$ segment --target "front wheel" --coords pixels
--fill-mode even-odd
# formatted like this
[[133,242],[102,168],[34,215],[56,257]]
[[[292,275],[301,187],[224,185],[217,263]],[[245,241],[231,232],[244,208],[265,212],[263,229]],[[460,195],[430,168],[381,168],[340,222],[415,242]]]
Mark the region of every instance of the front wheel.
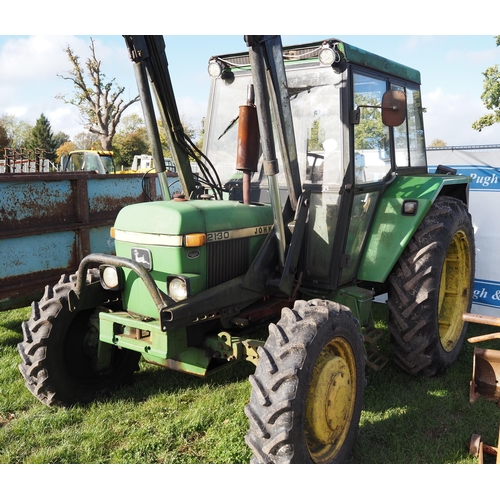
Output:
[[357,433],[363,401],[365,382],[365,359],[362,339],[357,321],[346,307],[325,300],[295,301],[293,310],[285,308],[278,323],[269,327],[269,337],[264,347],[259,349],[259,361],[255,374],[250,377],[252,388],[251,399],[245,410],[250,426],[245,440],[253,452],[252,463],[343,463],[351,453]]
[[[22,360],[19,368],[25,380],[26,386],[40,401],[48,406],[66,406],[77,403],[86,403],[100,395],[105,394],[131,379],[133,372],[138,369],[139,353],[126,350],[120,350],[113,346],[100,343],[99,338],[99,308],[78,309],[78,301],[75,294],[72,302],[73,308],[69,308],[69,297],[75,286],[75,276],[64,275],[54,287],[47,286],[43,298],[32,305],[32,313],[29,321],[23,323],[23,341],[17,345]],[[104,350],[107,357],[106,367],[98,364],[99,349]]]
[[443,371],[456,361],[464,342],[467,325],[462,318],[463,313],[468,312],[471,305],[474,279],[474,235],[470,216],[464,203],[454,198],[442,196],[435,201],[397,263],[389,279],[388,295],[389,319],[388,325],[391,336],[391,346],[395,356],[395,363],[410,374],[432,376]]

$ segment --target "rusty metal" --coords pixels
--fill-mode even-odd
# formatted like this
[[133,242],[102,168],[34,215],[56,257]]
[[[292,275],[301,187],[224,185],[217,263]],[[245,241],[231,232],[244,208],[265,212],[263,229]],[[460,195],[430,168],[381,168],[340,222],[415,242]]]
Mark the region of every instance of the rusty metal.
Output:
[[499,452],[500,444],[500,425],[499,427],[499,431],[498,436],[497,447],[496,464],[500,464],[500,450]]
[[0,178],[0,311],[28,305],[42,296],[45,285],[56,284],[61,274],[73,273],[77,270],[79,262],[90,253],[113,253],[114,247],[108,232],[120,209],[129,204],[148,201],[148,198],[158,199],[155,174],[146,176],[149,187],[149,197],[144,194],[142,185],[143,175],[100,175],[83,172],[61,173],[2,174]]
[[239,115],[238,138],[237,156],[236,169],[253,172],[257,171],[257,167],[259,156],[259,134],[257,118],[257,112],[255,106],[247,104],[240,107]]
[[496,339],[500,339],[500,331],[496,333],[487,334],[483,335],[469,338],[468,341],[470,343],[475,343],[492,340]]
[[[492,349],[474,348],[472,377],[470,384],[470,394],[469,398],[471,403],[482,397],[488,400],[495,402],[500,406],[500,351]],[[472,322],[492,326],[500,326],[500,318],[489,316],[465,313],[462,317],[464,321]],[[480,342],[500,339],[500,332],[473,337],[468,339],[469,343],[474,344]]]
[[[474,402],[481,397],[497,403],[500,408],[500,351],[491,349],[485,349],[474,347],[472,378],[470,385],[470,403]],[[469,450],[471,454],[477,458],[479,464],[484,464],[484,454],[487,453],[496,457],[496,464],[500,464],[500,455],[499,451],[500,443],[500,426],[499,431],[497,447],[491,446],[483,443],[479,435],[473,433],[469,446]],[[461,316],[464,321],[482,324],[492,326],[500,326],[500,318],[489,316],[466,313]],[[474,344],[480,342],[500,339],[500,333],[492,333],[474,337],[468,339],[469,343]]]
[[236,162],[236,169],[243,172],[243,202],[250,205],[250,188],[251,174],[257,170],[260,149],[259,147],[260,141],[257,112],[254,102],[254,94],[253,85],[249,85],[247,91],[247,104],[239,107],[238,128],[237,157]]
[[495,464],[500,464],[500,455],[498,446],[500,446],[500,425],[499,427],[499,434],[498,443],[497,447],[492,446],[485,444],[482,440],[480,435],[476,434],[472,434],[471,439],[469,445],[469,451],[472,455],[478,459],[478,464],[484,464],[484,453],[497,457],[496,458]]
[[474,347],[473,369],[472,378],[470,385],[470,403],[474,403],[480,396],[490,401],[496,402],[500,407],[500,351],[489,349],[483,349]]
[[48,158],[46,157],[47,151],[40,148],[36,148],[33,150],[29,150],[25,148],[21,148],[18,150],[10,148],[4,148],[4,159],[1,164],[3,168],[0,169],[0,173],[6,174],[13,173],[35,173],[48,171]]
[[488,316],[476,314],[468,313],[464,313],[462,317],[463,320],[468,322],[500,327],[500,318],[498,317]]

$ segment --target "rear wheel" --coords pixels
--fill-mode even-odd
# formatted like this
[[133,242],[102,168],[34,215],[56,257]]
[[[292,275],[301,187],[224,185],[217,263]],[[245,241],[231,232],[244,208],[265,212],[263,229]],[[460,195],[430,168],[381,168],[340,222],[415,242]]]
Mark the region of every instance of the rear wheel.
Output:
[[365,361],[362,338],[360,334],[357,321],[345,306],[322,300],[296,301],[293,310],[283,309],[280,321],[269,328],[270,335],[264,347],[259,349],[259,361],[255,374],[250,377],[252,388],[251,400],[244,410],[251,424],[245,440],[253,452],[252,463],[339,463],[345,461],[351,452],[357,433],[362,406],[365,383],[364,369]]
[[474,235],[470,216],[464,203],[454,198],[443,196],[436,200],[403,253],[389,279],[388,299],[391,346],[395,356],[395,362],[408,373],[432,376],[446,369],[457,359],[464,341],[467,325],[462,319],[462,314],[469,310],[472,298],[474,274]]
[[[120,385],[131,380],[133,372],[137,370],[140,354],[126,350],[119,350],[113,346],[99,343],[99,308],[78,310],[78,298],[72,299],[72,310],[69,306],[69,297],[74,287],[75,277],[64,275],[55,287],[46,287],[45,293],[41,301],[32,305],[32,313],[29,321],[23,323],[23,341],[17,346],[22,359],[19,368],[25,380],[27,388],[42,402],[48,406],[65,406],[81,402],[88,402],[102,394],[106,394]],[[109,360],[105,367],[98,367],[98,348],[105,350]]]

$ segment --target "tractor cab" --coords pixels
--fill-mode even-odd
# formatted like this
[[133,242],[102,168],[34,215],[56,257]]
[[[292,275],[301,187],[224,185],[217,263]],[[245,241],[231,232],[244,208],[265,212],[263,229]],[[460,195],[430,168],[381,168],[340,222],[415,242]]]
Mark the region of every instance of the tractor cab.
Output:
[[99,174],[107,174],[115,172],[113,157],[113,151],[84,150],[71,151],[70,154],[62,159],[62,171],[78,171],[95,172]]
[[[327,41],[284,48],[283,54],[295,140],[297,161],[301,187],[308,199],[310,221],[304,241],[303,284],[315,288],[333,289],[354,279],[380,197],[397,175],[427,173],[420,89],[420,75],[417,71],[333,39]],[[247,101],[248,86],[254,85],[248,53],[211,57],[208,65],[212,83],[205,133],[205,153],[215,166],[230,199],[243,200],[243,174],[235,165],[239,138],[238,127],[238,108]],[[261,162],[251,174],[250,197],[252,202],[267,203],[270,199],[268,179]],[[283,206],[289,194],[285,170],[281,164],[277,175],[281,202]],[[276,146],[279,158],[282,145],[278,142]]]
[[[297,150],[297,155],[301,178],[305,186],[338,188],[344,184],[363,186],[388,180],[397,167],[426,172],[426,168],[419,72],[393,63],[395,71],[390,75],[380,71],[382,58],[335,40],[285,48],[283,53]],[[238,179],[242,175],[235,175],[235,154],[238,135],[238,109],[246,100],[247,88],[252,82],[248,53],[210,58],[209,65],[212,83],[205,135],[205,152],[217,168],[222,180],[230,183],[231,196],[237,197]],[[253,198],[262,198],[267,186],[261,170],[252,175]],[[286,186],[283,168],[279,173],[280,186]],[[397,123],[397,128],[392,135],[390,127]],[[404,121],[407,115],[411,126]],[[403,96],[396,102],[395,96]],[[385,60],[386,67],[392,62]]]

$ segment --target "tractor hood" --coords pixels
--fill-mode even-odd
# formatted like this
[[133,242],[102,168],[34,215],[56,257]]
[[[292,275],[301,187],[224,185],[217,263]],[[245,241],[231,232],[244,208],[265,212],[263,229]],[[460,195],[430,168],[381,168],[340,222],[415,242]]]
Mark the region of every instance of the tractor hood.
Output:
[[[270,205],[257,204],[247,205],[237,201],[222,201],[194,200],[192,201],[160,201],[130,205],[121,210],[118,215],[114,226],[115,230],[138,233],[175,236],[193,233],[212,233],[227,232],[233,230],[265,227],[273,225],[273,213]],[[221,234],[217,239],[230,239],[228,235]]]

